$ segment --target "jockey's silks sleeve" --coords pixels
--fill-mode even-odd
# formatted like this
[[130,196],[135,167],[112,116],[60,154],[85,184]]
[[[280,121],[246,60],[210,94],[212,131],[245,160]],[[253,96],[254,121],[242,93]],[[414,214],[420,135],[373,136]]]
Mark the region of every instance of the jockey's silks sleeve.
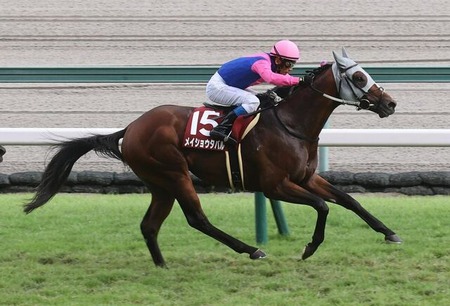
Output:
[[273,59],[266,53],[259,53],[254,55],[238,58],[224,64],[219,68],[218,72],[227,85],[243,89],[253,85],[259,84],[264,82],[278,86],[283,86],[296,85],[299,81],[299,77],[294,77],[288,74],[284,75],[275,72],[276,70],[276,66]]

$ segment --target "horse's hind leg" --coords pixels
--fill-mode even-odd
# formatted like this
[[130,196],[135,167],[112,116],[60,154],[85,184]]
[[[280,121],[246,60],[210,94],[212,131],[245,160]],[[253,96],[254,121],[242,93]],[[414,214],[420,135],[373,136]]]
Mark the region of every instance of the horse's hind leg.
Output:
[[367,223],[372,229],[385,235],[385,240],[388,242],[397,243],[401,243],[402,241],[395,233],[379,220],[362,207],[362,205],[352,197],[346,193],[339,190],[320,176],[314,175],[305,188],[326,200],[344,207],[352,211]]
[[174,197],[170,195],[165,191],[156,188],[152,188],[152,198],[150,206],[145,215],[140,225],[142,233],[155,265],[161,267],[165,267],[165,262],[160,250],[157,240],[157,238],[161,225],[169,214],[174,204]]

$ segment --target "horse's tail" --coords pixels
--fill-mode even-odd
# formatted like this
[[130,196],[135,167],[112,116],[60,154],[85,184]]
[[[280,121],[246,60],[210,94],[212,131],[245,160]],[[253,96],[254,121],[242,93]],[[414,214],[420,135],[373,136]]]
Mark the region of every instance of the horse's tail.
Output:
[[123,161],[123,156],[119,149],[119,140],[124,136],[126,129],[122,130],[108,135],[96,135],[62,142],[55,147],[60,147],[47,166],[45,170],[41,181],[37,188],[36,193],[30,203],[24,205],[24,212],[29,213],[48,202],[60,189],[67,179],[73,167],[77,160],[93,149],[97,154],[118,159]]

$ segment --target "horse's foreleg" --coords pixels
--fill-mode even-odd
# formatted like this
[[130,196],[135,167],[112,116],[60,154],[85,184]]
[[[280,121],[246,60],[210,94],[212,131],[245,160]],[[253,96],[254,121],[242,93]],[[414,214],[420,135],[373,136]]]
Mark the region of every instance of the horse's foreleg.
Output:
[[265,193],[266,196],[270,198],[292,203],[309,205],[315,209],[317,213],[317,218],[315,227],[311,242],[306,245],[302,254],[302,260],[312,256],[319,246],[324,241],[325,233],[325,227],[329,209],[324,200],[292,182],[287,179],[285,179],[273,190],[269,193]]
[[178,191],[176,197],[190,226],[215,239],[226,245],[238,253],[247,253],[251,259],[256,259],[263,258],[266,256],[264,252],[255,247],[250,246],[220,230],[211,224],[202,210],[200,202],[191,180],[189,176],[186,176],[177,186],[176,190]]
[[305,187],[305,188],[323,198],[324,200],[329,201],[344,207],[352,211],[367,223],[372,229],[385,235],[385,240],[388,242],[397,243],[401,243],[402,241],[396,234],[379,220],[362,207],[362,205],[352,197],[346,193],[339,190],[320,176],[314,175],[309,181]]
[[157,240],[158,233],[162,224],[171,211],[175,199],[165,191],[159,190],[154,187],[152,189],[152,198],[150,206],[145,215],[140,225],[142,233],[155,265],[161,267],[165,267],[165,262],[160,250]]

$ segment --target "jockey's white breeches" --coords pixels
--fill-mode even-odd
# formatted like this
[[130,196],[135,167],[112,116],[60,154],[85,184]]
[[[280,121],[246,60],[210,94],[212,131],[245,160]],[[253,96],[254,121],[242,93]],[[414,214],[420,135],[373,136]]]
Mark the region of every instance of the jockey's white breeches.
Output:
[[215,104],[228,106],[235,105],[240,105],[249,113],[257,110],[259,106],[260,102],[254,91],[247,89],[245,90],[227,85],[219,74],[216,72],[211,78],[207,84],[206,89],[206,95],[208,99]]

